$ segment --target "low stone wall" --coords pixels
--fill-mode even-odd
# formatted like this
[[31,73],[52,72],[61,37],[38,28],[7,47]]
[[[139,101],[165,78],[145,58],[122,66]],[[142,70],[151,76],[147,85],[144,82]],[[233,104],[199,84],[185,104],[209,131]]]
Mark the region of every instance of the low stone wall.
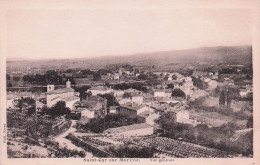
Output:
[[80,147],[82,147],[86,149],[87,151],[91,151],[93,154],[94,155],[98,156],[99,157],[116,157],[111,153],[109,152],[96,147],[96,146],[91,145],[91,144],[86,141],[84,141],[81,139],[75,136],[74,134],[70,133],[69,133],[67,137],[76,145]]

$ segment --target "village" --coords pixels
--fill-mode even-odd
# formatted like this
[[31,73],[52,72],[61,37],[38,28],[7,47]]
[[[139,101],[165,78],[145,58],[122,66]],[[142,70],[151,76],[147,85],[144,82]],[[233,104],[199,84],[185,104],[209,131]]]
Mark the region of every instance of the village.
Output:
[[209,158],[216,157],[251,157],[253,153],[252,145],[253,119],[253,106],[252,73],[250,66],[242,65],[227,65],[219,67],[209,66],[201,68],[190,67],[185,69],[171,70],[167,69],[163,70],[158,69],[154,66],[132,66],[128,64],[124,64],[96,70],[86,69],[58,69],[33,72],[28,73],[21,70],[7,70],[7,98],[6,102],[8,134],[8,157],[83,157],[92,158],[96,157],[137,158],[194,158],[205,157]]

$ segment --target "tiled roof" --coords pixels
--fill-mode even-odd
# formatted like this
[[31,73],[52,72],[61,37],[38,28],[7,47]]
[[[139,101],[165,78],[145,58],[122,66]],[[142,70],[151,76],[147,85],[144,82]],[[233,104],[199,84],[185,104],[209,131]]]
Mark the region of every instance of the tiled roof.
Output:
[[80,98],[76,96],[69,96],[71,97],[66,97],[63,99],[67,102],[77,100]]
[[87,98],[87,101],[96,101],[97,102],[98,101],[102,102],[106,100],[106,99],[100,96],[91,96]]
[[135,111],[141,108],[145,107],[145,105],[139,105],[135,103],[127,102],[129,103],[126,103],[120,106],[122,107],[133,110],[135,110]]
[[140,123],[142,124],[136,124],[125,126],[114,128],[110,128],[104,131],[111,133],[120,133],[130,131],[141,129],[153,127],[149,124],[145,123]]
[[74,92],[74,89],[70,88],[61,88],[63,89],[58,89],[47,92],[46,94],[50,95],[51,94],[58,94],[70,92]]
[[143,118],[145,118],[149,116],[150,115],[150,111],[145,111],[137,115]]

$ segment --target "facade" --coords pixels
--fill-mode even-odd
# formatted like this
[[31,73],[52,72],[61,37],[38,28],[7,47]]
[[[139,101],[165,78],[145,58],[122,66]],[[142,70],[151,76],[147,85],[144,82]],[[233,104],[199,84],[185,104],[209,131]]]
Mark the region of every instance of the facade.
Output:
[[120,115],[124,116],[128,118],[136,118],[138,115],[139,114],[145,111],[150,111],[152,110],[148,107],[144,105],[140,105],[133,103],[127,103],[120,106],[120,112],[119,110]]
[[72,109],[74,108],[73,105],[75,102],[80,101],[80,98],[76,96],[75,97],[74,88],[73,90],[70,86],[70,81],[67,81],[66,84],[66,88],[59,89],[55,90],[54,87],[54,85],[48,85],[47,88],[46,99],[47,103],[47,107],[51,107],[57,103],[58,101],[62,101],[66,102],[66,106]]
[[118,106],[110,106],[109,113],[114,114],[119,114],[119,110],[121,108]]
[[153,92],[153,96],[156,97],[166,97],[165,91],[161,90],[154,90]]
[[143,96],[141,95],[135,95],[137,96],[132,96],[131,101],[135,103],[140,105],[143,104]]
[[87,97],[87,99],[82,101],[82,105],[80,106],[86,107],[88,109],[93,109],[95,112],[95,116],[101,116],[107,114],[107,100],[99,96],[89,96],[91,97]]

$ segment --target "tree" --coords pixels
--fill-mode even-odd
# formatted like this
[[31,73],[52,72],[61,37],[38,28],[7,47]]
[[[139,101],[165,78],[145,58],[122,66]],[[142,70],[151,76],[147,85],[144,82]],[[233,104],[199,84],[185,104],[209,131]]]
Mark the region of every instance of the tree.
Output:
[[7,85],[7,87],[12,87],[13,86],[12,83],[8,82]]
[[162,129],[164,134],[166,134],[167,131],[170,132],[172,131],[172,129],[176,122],[176,119],[175,114],[169,112],[165,112],[167,113],[164,113],[158,118],[157,123],[159,124],[160,128],[161,129]]
[[70,78],[70,80],[72,85],[76,85],[76,83],[73,76]]
[[247,128],[253,128],[253,117],[252,116],[248,118],[247,124]]
[[186,95],[181,89],[177,88],[178,89],[174,89],[172,93],[172,96],[175,97],[179,97],[186,98]]
[[70,109],[66,107],[66,103],[63,101],[59,101],[54,105],[52,106],[51,110],[51,114],[57,116],[64,115],[68,116],[70,113]]
[[116,98],[112,95],[114,94],[106,94],[102,95],[100,94],[98,95],[106,99],[107,101],[107,108],[111,106],[119,106],[119,104],[116,100]]
[[168,88],[173,89],[174,88],[174,84],[172,83],[168,84],[167,85]]
[[199,78],[197,78],[193,76],[191,76],[193,83],[193,85],[202,90],[206,89],[207,87],[208,89],[208,84]]
[[8,74],[6,74],[6,80],[10,80],[10,75]]
[[123,98],[131,98],[132,96],[129,92],[125,92],[123,95]]
[[93,74],[93,80],[96,81],[100,81],[101,79],[101,74],[99,72],[95,72],[97,73]]
[[16,76],[14,77],[13,78],[14,81],[19,81],[20,79],[20,77]]

